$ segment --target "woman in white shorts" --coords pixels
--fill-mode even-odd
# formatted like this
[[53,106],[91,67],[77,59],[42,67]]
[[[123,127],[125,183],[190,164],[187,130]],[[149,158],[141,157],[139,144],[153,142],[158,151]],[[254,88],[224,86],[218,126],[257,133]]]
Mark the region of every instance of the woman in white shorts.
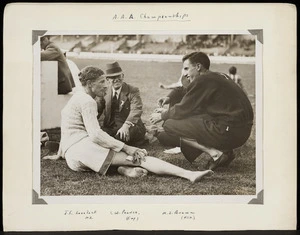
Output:
[[84,89],[75,93],[61,112],[61,138],[59,155],[66,159],[68,166],[75,171],[88,171],[92,170],[104,176],[110,166],[118,166],[118,172],[123,175],[131,177],[137,177],[146,175],[149,171],[156,174],[172,175],[184,178],[196,183],[205,175],[213,173],[209,170],[203,171],[189,171],[154,157],[147,156],[147,150],[129,146],[120,141],[115,139],[102,130],[99,125],[97,118],[97,102],[93,99],[97,96],[102,98],[105,94],[108,86],[106,78],[103,71],[97,67],[91,66],[87,66],[80,71],[79,75],[79,79]]

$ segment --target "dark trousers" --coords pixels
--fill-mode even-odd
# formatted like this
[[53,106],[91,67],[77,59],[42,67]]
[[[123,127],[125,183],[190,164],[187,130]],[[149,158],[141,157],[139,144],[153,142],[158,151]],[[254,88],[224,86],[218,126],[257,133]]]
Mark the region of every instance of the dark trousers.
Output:
[[168,133],[164,131],[158,134],[157,137],[160,143],[165,146],[176,147],[180,147],[183,154],[188,161],[192,162],[199,156],[204,152],[187,144],[178,136],[173,135]]
[[131,126],[129,129],[130,140],[129,141],[125,141],[121,140],[119,135],[116,135],[118,130],[122,127],[123,123],[121,122],[117,122],[117,123],[110,127],[105,126],[101,128],[111,136],[125,143],[130,145],[134,145],[139,142],[142,141],[144,141],[144,137],[146,132],[144,125],[140,125],[138,124],[134,126]]
[[164,132],[161,132],[157,137],[161,144],[169,146],[180,146],[183,153],[186,156],[188,160],[193,160],[202,153],[202,151],[186,144],[181,141],[180,138],[185,138],[194,139],[200,144],[206,147],[213,148],[217,149],[221,151],[228,151],[241,146],[246,142],[250,135],[252,126],[251,122],[242,125],[230,126],[223,124],[218,123],[214,120],[208,115],[199,115],[197,116],[192,116],[181,120],[169,119],[163,124]]

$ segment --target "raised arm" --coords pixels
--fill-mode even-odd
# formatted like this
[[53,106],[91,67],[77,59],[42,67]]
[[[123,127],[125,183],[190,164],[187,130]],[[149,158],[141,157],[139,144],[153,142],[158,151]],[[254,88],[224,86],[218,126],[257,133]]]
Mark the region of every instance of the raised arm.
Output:
[[198,110],[201,109],[205,110],[206,108],[207,103],[209,100],[212,94],[214,94],[217,88],[216,87],[213,83],[214,82],[207,81],[207,79],[197,79],[188,86],[186,94],[183,97],[181,101],[177,104],[176,104],[167,111],[163,113],[162,114],[162,119],[165,120],[169,118],[176,119],[182,119],[191,115],[196,110],[201,113],[202,112]]

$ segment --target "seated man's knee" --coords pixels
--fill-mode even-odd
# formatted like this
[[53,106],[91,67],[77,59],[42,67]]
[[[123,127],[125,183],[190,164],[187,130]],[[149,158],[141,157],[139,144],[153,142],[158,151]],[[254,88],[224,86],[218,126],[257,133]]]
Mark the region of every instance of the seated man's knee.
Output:
[[180,146],[180,138],[178,136],[174,136],[170,135],[165,132],[160,132],[157,136],[157,138],[162,145],[166,146],[170,146],[175,147]]
[[129,129],[130,139],[131,142],[137,142],[143,140],[144,140],[144,138],[146,131],[142,128],[138,126],[134,126],[136,127],[132,127]]
[[168,135],[167,136],[166,132],[160,132],[159,134],[158,132],[157,138],[162,145],[167,145]]
[[172,132],[173,129],[174,131],[175,125],[174,120],[170,119],[169,119],[165,121],[163,125],[164,130],[167,132]]

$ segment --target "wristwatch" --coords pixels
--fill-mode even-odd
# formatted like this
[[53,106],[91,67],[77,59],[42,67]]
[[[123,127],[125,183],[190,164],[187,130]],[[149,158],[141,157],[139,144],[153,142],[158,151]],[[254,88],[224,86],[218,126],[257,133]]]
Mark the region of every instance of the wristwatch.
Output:
[[133,123],[129,121],[125,121],[125,125],[126,124],[130,126],[134,126],[134,124]]

